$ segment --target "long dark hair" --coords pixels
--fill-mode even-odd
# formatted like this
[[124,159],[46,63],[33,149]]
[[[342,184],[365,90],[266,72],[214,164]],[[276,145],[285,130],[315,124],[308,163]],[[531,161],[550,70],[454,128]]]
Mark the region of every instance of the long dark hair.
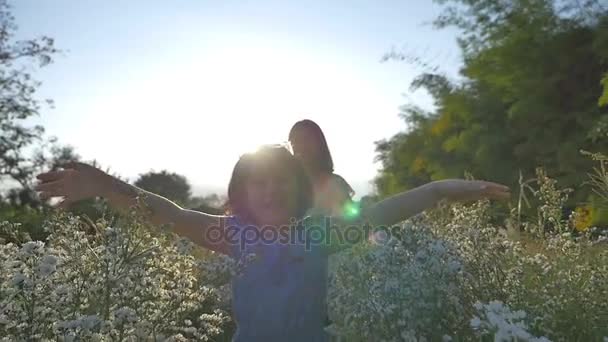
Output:
[[297,219],[302,219],[313,204],[313,192],[312,185],[302,165],[284,145],[264,145],[254,152],[242,155],[234,167],[228,189],[228,201],[227,205],[228,213],[236,215],[246,220],[252,220],[253,217],[249,211],[246,200],[247,200],[245,185],[252,174],[254,169],[262,165],[278,170],[295,179],[297,187],[296,192],[296,208],[294,213],[290,213]]
[[313,135],[319,147],[319,160],[317,160],[317,165],[321,171],[329,173],[333,173],[334,169],[334,166],[330,151],[325,137],[319,125],[313,121],[308,119],[306,119],[297,122],[293,125],[289,133],[289,141],[292,142],[295,135],[297,131],[303,130],[307,130],[313,133]]

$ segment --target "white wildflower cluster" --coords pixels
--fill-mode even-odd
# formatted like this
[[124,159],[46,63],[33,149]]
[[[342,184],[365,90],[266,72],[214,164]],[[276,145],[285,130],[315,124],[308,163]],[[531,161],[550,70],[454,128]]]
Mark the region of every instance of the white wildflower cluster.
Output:
[[220,307],[227,311],[231,311],[232,291],[230,281],[232,277],[237,276],[243,272],[244,268],[256,258],[256,254],[246,254],[239,261],[222,254],[212,253],[205,253],[205,255],[199,259],[197,264],[200,271],[200,276],[199,281],[204,284],[207,284],[216,290],[216,293],[220,301]]
[[342,335],[349,341],[366,341],[371,340],[386,341],[418,340],[423,337],[429,340],[446,340],[446,332],[459,329],[466,323],[463,319],[466,311],[466,304],[462,302],[463,295],[458,285],[463,274],[462,261],[451,244],[434,237],[430,230],[414,224],[406,224],[397,232],[400,236],[394,236],[382,246],[363,245],[358,246],[341,256],[330,288],[329,305],[334,326],[330,327],[330,332]]
[[[14,244],[0,244],[0,336],[11,341],[31,340],[78,341],[196,340],[202,341],[220,338],[230,317],[220,309],[219,290],[205,282],[201,282],[200,270],[192,254],[193,246],[182,240],[175,241],[171,237],[151,229],[135,217],[112,223],[104,220],[92,224],[70,216],[60,215],[49,220],[46,228],[51,234],[46,242],[30,241],[19,246]],[[4,223],[4,230],[10,224]]]
[[[470,205],[441,206],[436,210],[415,217],[394,228],[385,240],[378,244],[360,244],[331,258],[328,303],[331,325],[327,330],[344,341],[586,341],[608,341],[608,244],[605,236],[594,236],[592,231],[581,234],[567,232],[568,223],[560,217],[565,194],[557,189],[541,172],[538,177],[544,182],[537,194],[540,203],[537,221],[520,222],[518,216],[503,224],[492,219],[489,203],[483,201]],[[230,278],[240,272],[256,255],[247,255],[238,261],[196,248],[186,239],[177,240],[147,227],[133,212],[132,217],[116,222],[104,220],[94,223],[70,216],[60,215],[49,220],[45,228],[51,234],[46,242],[0,243],[0,341],[219,341],[228,339],[234,326],[229,324]],[[0,231],[19,230],[17,223],[0,223]]]
[[252,253],[246,254],[239,260],[220,254],[210,253],[198,261],[198,267],[200,268],[203,281],[210,284],[219,285],[223,285],[230,281],[231,278],[241,273],[248,264],[255,260],[256,255]]
[[493,301],[485,305],[479,302],[474,305],[477,310],[477,315],[472,318],[470,322],[471,327],[475,330],[480,337],[487,336],[493,337],[495,342],[504,341],[539,342],[551,342],[545,337],[535,337],[528,331],[528,327],[525,321],[527,314],[523,311],[511,311],[510,308],[499,301]]
[[327,330],[349,341],[413,341],[478,340],[480,334],[496,341],[569,341],[573,340],[600,341],[608,334],[608,244],[599,244],[588,236],[573,237],[559,231],[539,237],[536,231],[514,233],[490,220],[489,202],[480,202],[469,206],[445,206],[407,221],[393,233],[390,241],[382,246],[361,245],[336,257],[335,273],[330,284],[329,309],[333,325]]

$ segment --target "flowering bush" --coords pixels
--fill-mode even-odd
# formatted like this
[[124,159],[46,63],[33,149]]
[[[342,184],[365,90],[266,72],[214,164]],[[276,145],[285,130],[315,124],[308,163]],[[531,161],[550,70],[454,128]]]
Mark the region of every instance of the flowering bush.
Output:
[[459,256],[454,245],[436,238],[428,229],[414,220],[403,226],[399,236],[391,239],[382,247],[377,247],[366,244],[357,246],[338,257],[344,262],[339,263],[329,293],[330,300],[328,304],[334,324],[329,331],[344,337],[346,341],[390,341],[413,340],[422,337],[432,340],[441,340],[445,332],[461,330],[467,326],[466,312],[470,310],[463,292],[458,285],[463,275],[462,260]]
[[[0,245],[0,334],[6,341],[29,340],[77,341],[196,340],[218,340],[229,317],[220,307],[221,303],[218,289],[201,280],[198,266],[192,254],[190,244],[182,240],[176,240],[161,232],[155,232],[141,222],[134,211],[131,218],[114,222],[103,219],[95,223],[61,214],[48,220],[44,227],[51,233],[47,242],[28,241],[19,245],[11,243]],[[15,231],[16,225],[5,222],[1,226],[4,231]]]
[[[481,201],[471,205],[443,205],[392,228],[387,239],[380,244],[363,243],[332,257],[328,306],[332,324],[327,330],[343,341],[460,341],[464,340],[503,341],[608,341],[608,236],[592,226],[583,232],[576,231],[577,217],[563,218],[561,209],[570,191],[557,190],[556,183],[539,171],[538,188],[534,193],[540,203],[537,220],[522,222],[516,210],[501,224],[497,224],[488,201]],[[7,341],[29,340],[44,341],[134,341],[229,340],[233,327],[230,317],[230,293],[227,282],[246,265],[196,248],[189,242],[147,225],[134,209],[131,214],[116,220],[103,218],[94,223],[84,218],[61,214],[49,218],[43,227],[50,235],[46,242],[32,241],[20,235],[18,223],[1,222],[2,237],[12,234],[10,241],[22,242],[0,244],[0,338]]]
[[575,221],[561,218],[561,208],[569,191],[558,190],[547,176],[539,171],[539,189],[535,194],[541,203],[537,222],[519,222],[515,213],[502,224],[493,223],[488,202],[480,202],[467,206],[460,205],[446,206],[417,216],[394,228],[389,240],[382,245],[364,244],[335,257],[334,264],[335,273],[330,285],[329,309],[333,324],[328,330],[345,341],[436,341],[469,340],[520,341],[603,341],[608,334],[608,240],[592,228],[582,234],[573,234]]
[[528,327],[524,321],[527,315],[524,311],[520,311],[512,312],[510,308],[506,306],[500,301],[494,301],[488,304],[483,304],[479,302],[474,303],[480,317],[476,316],[470,321],[471,327],[477,331],[479,336],[493,336],[495,340],[502,341],[511,341],[513,340],[520,341],[541,342],[550,341],[544,337],[537,338],[533,336],[527,331]]

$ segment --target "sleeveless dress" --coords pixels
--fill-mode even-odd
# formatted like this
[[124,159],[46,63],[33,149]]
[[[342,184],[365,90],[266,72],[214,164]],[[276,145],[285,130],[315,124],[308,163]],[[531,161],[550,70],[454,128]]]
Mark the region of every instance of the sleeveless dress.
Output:
[[[299,239],[293,243],[281,243],[285,241],[258,241],[243,245],[239,243],[231,246],[232,256],[238,260],[252,253],[256,255],[255,259],[244,266],[243,271],[232,279],[233,312],[237,327],[233,342],[282,341],[323,342],[328,341],[328,336],[324,329],[327,319],[326,295],[327,291],[327,253],[321,244],[306,246],[302,238],[306,231],[305,226],[313,220],[307,217],[297,231]],[[232,215],[227,222],[229,226],[237,231],[236,237],[243,233],[245,225]]]

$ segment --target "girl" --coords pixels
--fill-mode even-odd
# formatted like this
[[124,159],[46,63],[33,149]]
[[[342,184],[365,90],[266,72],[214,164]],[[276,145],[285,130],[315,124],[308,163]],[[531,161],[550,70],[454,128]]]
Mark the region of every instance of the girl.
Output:
[[[312,187],[302,166],[288,150],[281,146],[266,146],[253,153],[243,155],[234,168],[228,191],[233,216],[216,216],[181,208],[167,199],[145,191],[114,178],[100,170],[82,163],[69,163],[61,170],[44,173],[37,177],[41,181],[36,187],[42,199],[60,196],[64,198],[60,206],[65,208],[75,201],[97,196],[104,196],[114,208],[127,209],[136,203],[136,198],[140,196],[149,209],[148,218],[153,224],[172,224],[174,231],[209,249],[238,258],[253,252],[257,257],[245,267],[244,272],[232,280],[234,314],[237,330],[232,341],[327,341],[324,326],[326,311],[327,256],[334,248],[354,243],[365,238],[366,234],[360,234],[358,239],[345,238],[339,234],[342,230],[365,225],[392,225],[433,206],[442,199],[460,201],[486,198],[503,199],[509,197],[509,188],[498,184],[480,181],[450,180],[436,181],[386,199],[370,207],[362,217],[350,222],[331,218],[305,217],[313,202]],[[308,232],[325,234],[323,239]],[[327,229],[329,224],[336,228],[329,233]],[[334,235],[340,238],[331,240],[326,237]]]
[[[318,124],[311,120],[306,119],[297,122],[293,125],[289,133],[288,139],[292,147],[294,154],[300,161],[306,170],[313,186],[313,207],[312,214],[320,214],[343,218],[348,212],[349,205],[353,205],[352,198],[355,193],[351,186],[339,175],[334,173],[334,164],[325,136]],[[328,264],[329,278],[333,273],[335,261],[330,258]],[[372,234],[368,239],[373,242],[378,241],[378,236]],[[331,325],[331,320],[327,316],[325,326]]]
[[324,135],[319,125],[310,120],[301,120],[294,124],[289,133],[289,141],[292,146],[294,154],[303,164],[311,180],[313,187],[314,200],[313,207],[318,212],[327,214],[333,216],[339,216],[343,214],[345,207],[350,201],[355,193],[348,183],[340,176],[334,173],[334,167],[332,158]]

